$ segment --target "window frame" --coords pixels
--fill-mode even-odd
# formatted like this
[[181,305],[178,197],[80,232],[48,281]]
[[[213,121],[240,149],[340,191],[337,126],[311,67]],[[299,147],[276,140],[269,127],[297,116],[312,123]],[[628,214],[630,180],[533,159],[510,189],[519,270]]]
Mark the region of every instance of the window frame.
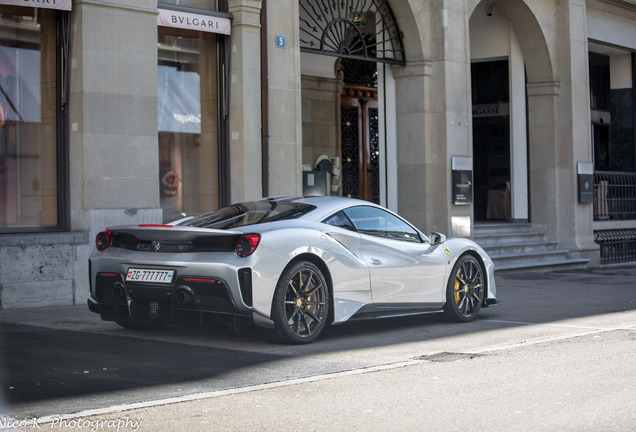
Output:
[[44,226],[0,226],[0,234],[20,234],[70,231],[70,202],[69,198],[70,188],[69,172],[70,168],[69,155],[69,78],[71,23],[71,11],[55,10],[55,70],[56,94],[55,98],[56,126],[55,144],[56,148],[56,170],[57,192],[56,196],[57,208],[57,224]]
[[[385,209],[373,206],[359,205],[346,208],[338,211],[324,219],[322,222],[329,225],[356,232],[361,235],[365,235],[386,240],[402,241],[408,243],[417,243],[422,244],[427,243],[427,240],[420,231],[411,224],[399,216]],[[387,236],[374,234],[380,232],[389,232],[385,230],[378,230],[374,231],[370,230],[362,230],[348,212],[352,211],[355,209],[368,209],[382,213],[386,217],[398,221],[404,226],[410,228],[411,232],[407,233],[406,231],[402,232],[405,234],[414,234],[415,238],[401,238],[393,236]],[[341,215],[349,221],[353,230],[346,226],[333,224],[329,222],[339,215]]]

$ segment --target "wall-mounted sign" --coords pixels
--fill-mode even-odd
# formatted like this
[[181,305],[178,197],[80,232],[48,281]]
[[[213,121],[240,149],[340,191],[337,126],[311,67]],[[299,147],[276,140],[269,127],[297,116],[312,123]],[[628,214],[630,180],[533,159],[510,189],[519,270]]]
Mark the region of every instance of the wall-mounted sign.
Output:
[[502,116],[508,116],[510,111],[508,103],[496,103],[492,104],[483,104],[473,105],[472,112],[473,118],[495,117]]
[[66,10],[70,11],[72,6],[72,0],[0,0],[0,5],[6,5],[23,6],[41,8],[55,9],[60,10]]
[[453,191],[453,205],[468,205],[472,204],[473,189],[472,178],[472,157],[464,156],[452,156],[452,162],[451,167],[452,171]]
[[159,9],[157,24],[160,26],[181,28],[227,35],[231,35],[231,23],[230,19],[221,17],[183,12],[165,9]]
[[285,48],[286,46],[286,38],[285,36],[277,35],[275,37],[275,46],[279,48]]
[[577,166],[578,180],[579,203],[584,204],[594,203],[594,168],[593,163],[582,162],[578,162]]

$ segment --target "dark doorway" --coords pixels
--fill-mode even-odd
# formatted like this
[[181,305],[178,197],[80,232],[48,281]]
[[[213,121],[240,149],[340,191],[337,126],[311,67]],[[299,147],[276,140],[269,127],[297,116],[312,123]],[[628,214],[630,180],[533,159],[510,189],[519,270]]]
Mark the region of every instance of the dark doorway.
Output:
[[594,162],[594,171],[610,171],[610,162],[611,158],[610,149],[610,127],[606,124],[592,124],[593,136]]
[[502,60],[473,63],[471,67],[472,83],[474,178],[474,214],[475,220],[511,220],[510,191],[511,170],[510,165],[510,129],[509,106],[509,78],[508,59]]

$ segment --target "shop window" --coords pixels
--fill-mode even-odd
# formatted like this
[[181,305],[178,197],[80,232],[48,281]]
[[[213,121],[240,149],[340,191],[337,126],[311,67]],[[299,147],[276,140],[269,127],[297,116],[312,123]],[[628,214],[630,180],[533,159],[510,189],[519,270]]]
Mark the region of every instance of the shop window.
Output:
[[63,223],[63,212],[60,204],[63,193],[59,185],[58,164],[59,149],[58,80],[56,63],[58,50],[57,35],[57,16],[59,12],[34,8],[0,6],[0,231],[9,232],[62,228]]
[[635,132],[634,126],[635,112],[635,104],[633,54],[626,52],[618,52],[607,55],[590,52],[589,57],[591,112],[592,128],[592,140],[594,156],[594,166],[596,171],[629,172],[636,172],[636,149],[634,144]]
[[179,29],[160,27],[158,41],[158,136],[160,176],[159,180],[161,201],[165,222],[216,209],[219,205],[218,140],[217,114],[218,110],[217,65],[217,34]]
[[589,53],[589,63],[591,104],[591,108],[598,110],[609,110],[610,94],[610,74],[609,57],[602,55],[593,53]]

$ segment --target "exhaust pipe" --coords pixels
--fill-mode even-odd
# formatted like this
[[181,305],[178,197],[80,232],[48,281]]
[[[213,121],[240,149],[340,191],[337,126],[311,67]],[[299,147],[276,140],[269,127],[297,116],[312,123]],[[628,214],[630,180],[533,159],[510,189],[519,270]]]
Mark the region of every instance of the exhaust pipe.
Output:
[[113,287],[112,293],[112,297],[116,300],[119,300],[123,298],[125,294],[125,289],[122,283],[120,282],[116,282]]
[[194,292],[190,287],[186,286],[180,286],[177,290],[175,296],[175,302],[177,306],[184,307],[189,306],[193,303],[194,297]]

